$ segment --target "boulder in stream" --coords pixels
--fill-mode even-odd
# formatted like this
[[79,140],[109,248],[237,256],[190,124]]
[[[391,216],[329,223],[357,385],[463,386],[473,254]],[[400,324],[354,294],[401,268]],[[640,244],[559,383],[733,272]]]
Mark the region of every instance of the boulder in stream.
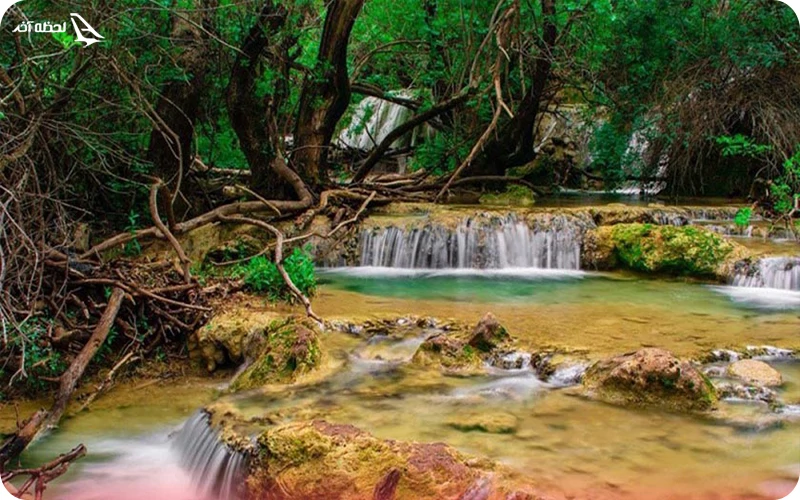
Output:
[[375,498],[377,492],[391,491],[391,499],[423,499],[460,498],[478,482],[486,482],[482,498],[499,500],[530,490],[503,467],[485,459],[472,459],[442,443],[418,443],[379,439],[351,425],[343,425],[318,420],[310,422],[297,422],[273,427],[263,432],[257,439],[248,483],[250,498]]
[[478,371],[482,370],[484,363],[498,353],[498,349],[508,347],[513,339],[492,313],[487,313],[470,332],[467,328],[456,328],[452,331],[432,336],[422,343],[413,357],[412,362],[416,364],[426,366],[436,365],[449,370],[462,371]]
[[634,352],[625,354],[597,362],[587,370],[583,380],[584,387],[590,397],[615,404],[665,408],[672,411],[705,411],[713,408],[717,401],[717,394],[711,382],[698,370],[688,362],[682,361],[666,350],[655,348],[647,348]]
[[783,381],[780,373],[765,362],[751,359],[747,359],[734,362],[728,367],[727,371],[728,375],[752,384],[767,387],[773,387],[782,385]]
[[232,382],[230,388],[234,390],[246,390],[269,384],[294,382],[299,376],[315,370],[321,364],[322,354],[317,327],[311,320],[291,318],[276,320],[265,328],[251,333],[245,341],[245,348],[251,360],[248,365]]
[[509,339],[509,334],[492,313],[488,311],[478,323],[474,329],[467,344],[481,352],[489,352],[491,351]]

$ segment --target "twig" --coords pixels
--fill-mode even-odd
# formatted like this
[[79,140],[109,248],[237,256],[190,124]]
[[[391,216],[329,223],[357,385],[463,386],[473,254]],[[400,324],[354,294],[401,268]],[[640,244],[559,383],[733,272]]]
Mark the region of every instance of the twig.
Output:
[[182,271],[184,279],[188,285],[191,281],[191,273],[190,271],[191,261],[188,257],[178,241],[169,229],[164,225],[159,216],[157,203],[158,197],[158,193],[164,182],[159,179],[151,186],[150,193],[150,207],[151,217],[156,227],[167,239],[176,252],[182,264]]

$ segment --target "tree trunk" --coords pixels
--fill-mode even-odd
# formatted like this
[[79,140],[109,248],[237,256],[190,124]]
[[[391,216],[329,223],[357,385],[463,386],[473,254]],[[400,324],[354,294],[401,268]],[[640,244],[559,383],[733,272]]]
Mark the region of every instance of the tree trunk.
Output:
[[328,168],[327,154],[336,126],[349,105],[351,92],[347,64],[347,50],[352,29],[365,0],[331,0],[328,6],[321,42],[316,65],[312,72],[306,76],[302,91],[298,116],[294,137],[295,144],[292,159],[294,167],[305,181],[314,188],[318,188],[325,182]]
[[154,175],[165,180],[173,193],[177,193],[193,158],[192,144],[195,124],[199,109],[199,102],[204,90],[206,77],[210,60],[207,40],[203,30],[197,26],[205,21],[203,16],[212,10],[198,8],[196,12],[174,16],[171,37],[183,50],[177,58],[177,64],[189,78],[188,80],[172,80],[164,86],[156,106],[153,118],[155,122],[150,138],[147,159],[154,164]]
[[484,154],[474,163],[473,174],[502,175],[509,168],[527,164],[535,158],[535,142],[534,131],[551,74],[554,51],[557,39],[557,31],[555,23],[555,0],[541,0],[543,19],[543,32],[537,45],[538,51],[534,65],[532,84],[515,110],[514,117],[499,128],[499,132],[483,148]]
[[291,186],[275,173],[272,166],[280,152],[281,144],[280,134],[276,124],[276,115],[285,98],[287,83],[289,79],[288,56],[284,53],[280,57],[274,58],[280,76],[275,79],[275,88],[271,96],[257,98],[255,84],[263,72],[262,59],[265,51],[269,49],[281,50],[284,46],[273,48],[269,46],[270,38],[284,27],[287,19],[287,10],[282,6],[276,6],[272,0],[266,2],[256,23],[250,30],[233,65],[227,93],[228,112],[231,123],[251,171],[250,186],[254,191],[267,198],[276,199],[288,199],[291,193]]

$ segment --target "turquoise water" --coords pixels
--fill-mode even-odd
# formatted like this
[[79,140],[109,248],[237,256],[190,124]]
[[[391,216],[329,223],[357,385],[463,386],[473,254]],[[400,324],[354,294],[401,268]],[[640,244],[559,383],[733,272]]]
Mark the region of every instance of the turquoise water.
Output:
[[773,311],[800,310],[800,293],[770,290],[712,286],[680,281],[651,280],[610,274],[530,269],[508,269],[493,271],[453,270],[431,271],[363,267],[326,270],[320,273],[320,283],[329,288],[371,296],[452,302],[518,304],[607,304],[658,305],[696,314],[722,313],[740,315],[767,314]]

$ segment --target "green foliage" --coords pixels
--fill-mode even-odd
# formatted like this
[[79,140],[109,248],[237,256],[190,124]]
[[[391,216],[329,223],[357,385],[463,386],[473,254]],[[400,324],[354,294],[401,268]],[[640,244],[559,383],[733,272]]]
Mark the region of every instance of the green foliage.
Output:
[[733,250],[733,245],[712,232],[692,226],[654,226],[650,224],[619,224],[610,229],[610,234],[617,259],[628,268],[641,272],[696,276],[712,276],[725,259]]
[[725,135],[716,137],[715,140],[718,145],[722,146],[722,155],[726,157],[737,156],[753,158],[759,158],[772,151],[773,147],[769,145],[755,143],[752,139],[741,134],[737,134],[734,136],[729,136]]
[[[281,276],[275,263],[263,256],[259,256],[251,260],[239,270],[243,276],[245,284],[251,291],[266,294],[271,301],[285,300],[283,301],[293,302],[295,298]],[[308,250],[296,248],[283,263],[284,268],[292,281],[303,294],[307,296],[313,295],[316,291],[317,284],[314,264]]]
[[749,226],[752,218],[753,212],[752,208],[748,207],[741,207],[735,215],[734,220],[735,225],[739,228],[745,228]]
[[17,351],[20,360],[24,359],[24,369],[27,377],[22,378],[18,377],[14,379],[14,383],[22,383],[27,389],[35,392],[44,390],[51,386],[40,377],[47,377],[52,378],[60,376],[67,367],[61,353],[54,349],[48,339],[48,331],[52,326],[49,320],[42,318],[33,318],[22,324],[16,335],[11,336],[9,340],[9,348]]
[[800,143],[796,148],[796,152],[784,162],[782,175],[775,179],[770,186],[770,192],[774,201],[773,209],[780,215],[787,215],[791,213],[797,205],[800,198]]
[[[129,257],[135,257],[141,255],[142,247],[135,235],[133,239],[126,243],[124,247],[124,254]],[[140,215],[132,209],[128,215],[128,224],[125,229],[128,232],[132,235],[134,235],[139,227],[139,221]]]
[[72,34],[65,32],[57,32],[52,34],[53,38],[61,44],[64,49],[68,49],[75,45],[79,45],[75,38]]

